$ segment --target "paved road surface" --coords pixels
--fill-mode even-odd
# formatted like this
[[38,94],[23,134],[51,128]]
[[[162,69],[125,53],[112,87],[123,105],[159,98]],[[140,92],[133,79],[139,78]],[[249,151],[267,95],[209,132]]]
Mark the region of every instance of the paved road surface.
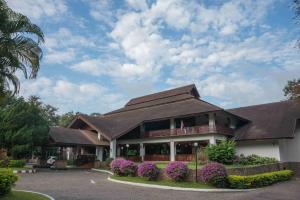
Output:
[[269,200],[300,200],[300,180],[294,180],[287,182],[274,185],[273,186],[249,192],[229,193],[214,193],[194,192],[190,192],[145,188],[127,185],[111,182],[107,180],[107,174],[88,171],[77,171],[57,171],[41,172],[34,174],[22,175],[16,185],[16,189],[21,189],[37,191],[53,196],[57,200]]

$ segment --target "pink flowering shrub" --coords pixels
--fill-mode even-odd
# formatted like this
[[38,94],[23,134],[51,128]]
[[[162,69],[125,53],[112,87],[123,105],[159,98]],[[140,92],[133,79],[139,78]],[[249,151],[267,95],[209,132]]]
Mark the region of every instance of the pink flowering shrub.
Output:
[[110,165],[112,172],[117,175],[121,176],[122,175],[121,168],[120,170],[121,163],[125,161],[124,159],[116,159],[112,161]]
[[211,184],[217,187],[221,187],[223,188],[228,186],[227,172],[225,166],[219,163],[209,163],[201,168],[198,172],[198,177],[196,177],[202,181],[202,182]]
[[188,168],[186,164],[182,162],[170,162],[167,166],[165,170],[166,174],[173,180],[178,182],[181,181],[182,181],[187,177],[188,173]]
[[148,162],[145,162],[141,163],[138,167],[138,175],[141,177],[143,177],[147,179],[148,180],[156,180],[158,177],[160,172],[159,168],[154,164],[156,163]]
[[131,161],[127,160],[123,160],[122,162],[121,160],[120,167],[121,175],[126,176],[135,176],[137,171],[137,167],[135,163]]

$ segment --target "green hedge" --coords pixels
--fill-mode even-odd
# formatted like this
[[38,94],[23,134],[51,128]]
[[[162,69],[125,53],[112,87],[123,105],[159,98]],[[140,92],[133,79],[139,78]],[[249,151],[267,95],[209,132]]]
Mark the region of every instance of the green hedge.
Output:
[[236,143],[233,141],[222,141],[221,143],[213,145],[210,145],[205,148],[205,151],[210,161],[216,162],[224,164],[232,164],[235,158],[236,148]]
[[11,188],[17,180],[17,176],[15,175],[11,169],[1,169],[0,172],[0,196],[2,196],[10,192],[11,190]]
[[228,176],[229,183],[231,188],[244,189],[252,188],[256,188],[266,186],[273,184],[277,182],[289,180],[293,175],[293,172],[290,170],[284,170],[280,171],[276,171],[267,173],[258,174],[256,175],[244,176],[232,175]]
[[24,167],[26,163],[25,160],[10,160],[9,163],[8,167],[15,168],[20,168]]

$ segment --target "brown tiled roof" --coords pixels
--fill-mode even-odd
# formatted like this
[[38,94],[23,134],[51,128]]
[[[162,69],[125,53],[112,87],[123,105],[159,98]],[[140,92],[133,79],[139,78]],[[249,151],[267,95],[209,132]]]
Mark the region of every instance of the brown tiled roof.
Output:
[[293,101],[283,101],[281,102],[271,103],[238,108],[227,110],[234,114],[250,120],[251,122],[240,128],[235,132],[235,140],[248,140],[271,139],[286,138],[290,138],[294,137],[294,133],[296,125],[296,121],[300,118],[300,103]]
[[109,145],[109,143],[105,141],[102,141],[98,140],[97,134],[93,132],[85,130],[73,129],[69,128],[57,127],[51,127],[50,130],[49,135],[52,140],[53,140],[54,144],[61,145],[74,145],[78,144],[85,145]]
[[[169,90],[132,99],[123,108],[104,114],[103,116],[95,117],[84,115],[78,117],[94,126],[100,131],[109,139],[113,139],[119,137],[138,126],[145,121],[164,119],[173,117],[184,116],[200,113],[221,110],[222,109],[199,99],[199,94],[194,84]],[[70,127],[72,128],[72,123]]]
[[82,115],[81,117],[85,119],[92,124],[99,130],[104,134],[111,139],[117,138],[118,137],[138,126],[145,121],[150,121],[169,118],[177,116],[183,116],[214,111],[223,110],[218,107],[201,100],[194,97],[190,98],[162,104],[148,107],[119,112],[112,112],[99,117],[93,117]]
[[193,84],[173,89],[167,90],[160,92],[144,96],[136,98],[131,99],[125,106],[130,106],[139,104],[143,103],[148,103],[150,102],[159,100],[164,98],[173,97],[178,95],[187,94],[194,96],[197,98],[199,98],[199,94],[194,84]]

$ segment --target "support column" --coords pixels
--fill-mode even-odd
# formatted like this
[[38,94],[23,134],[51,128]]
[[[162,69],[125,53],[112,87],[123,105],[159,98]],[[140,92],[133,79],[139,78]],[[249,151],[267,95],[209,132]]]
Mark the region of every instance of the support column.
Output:
[[103,161],[103,147],[101,146],[97,146],[96,149],[96,156],[99,161]]
[[115,159],[116,157],[116,149],[117,145],[116,144],[116,140],[112,140],[110,143],[110,158],[111,158]]
[[176,149],[174,141],[170,141],[170,161],[175,161],[175,150],[176,152],[175,147]]
[[171,136],[173,134],[176,127],[175,123],[175,119],[173,118],[170,119],[170,124]]
[[212,145],[216,144],[216,140],[214,136],[212,136],[209,140],[209,144]]
[[215,130],[216,125],[215,124],[215,114],[213,113],[209,113],[209,130],[210,132],[214,132]]
[[143,143],[140,143],[140,156],[142,160],[143,161],[144,161],[145,149]]

